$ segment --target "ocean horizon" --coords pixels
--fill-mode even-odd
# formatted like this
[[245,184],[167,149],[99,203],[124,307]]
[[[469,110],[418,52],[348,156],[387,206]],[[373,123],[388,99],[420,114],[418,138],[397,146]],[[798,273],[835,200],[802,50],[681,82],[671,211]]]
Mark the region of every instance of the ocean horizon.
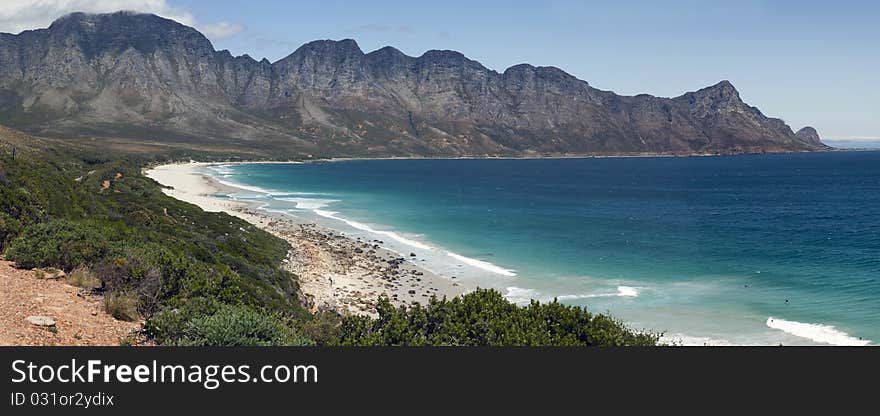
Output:
[[314,222],[350,235],[381,241],[383,246],[413,259],[421,267],[471,287],[494,288],[514,303],[557,301],[586,307],[593,312],[609,312],[633,328],[664,332],[664,340],[692,345],[871,345],[880,338],[880,237],[880,151],[683,158],[481,159],[356,160],[297,164],[225,164],[203,167],[201,172],[238,189],[219,197],[256,202],[264,209]]

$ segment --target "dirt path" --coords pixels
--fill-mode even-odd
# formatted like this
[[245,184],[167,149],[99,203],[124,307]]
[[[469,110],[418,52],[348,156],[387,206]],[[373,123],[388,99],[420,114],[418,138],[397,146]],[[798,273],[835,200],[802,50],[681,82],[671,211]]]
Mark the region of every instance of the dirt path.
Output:
[[[73,345],[81,346],[94,345],[118,346],[125,337],[141,328],[142,323],[118,321],[103,311],[100,297],[93,296],[78,288],[58,280],[38,279],[33,271],[15,269],[12,263],[0,260],[0,345],[38,346]],[[48,316],[56,322],[55,329],[36,326],[25,319],[30,316]]]

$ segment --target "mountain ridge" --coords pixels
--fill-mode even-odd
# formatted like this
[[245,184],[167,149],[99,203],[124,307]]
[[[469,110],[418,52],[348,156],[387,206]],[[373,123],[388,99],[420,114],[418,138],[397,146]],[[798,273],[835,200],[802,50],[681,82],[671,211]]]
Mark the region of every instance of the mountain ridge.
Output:
[[0,122],[33,133],[75,138],[93,137],[159,141],[172,144],[264,149],[267,154],[314,156],[535,156],[607,154],[722,154],[826,150],[817,135],[798,135],[781,120],[764,116],[757,108],[745,104],[729,80],[669,99],[647,95],[624,96],[598,89],[556,67],[519,64],[498,72],[453,50],[430,50],[415,58],[389,46],[365,54],[354,39],[311,41],[275,62],[215,50],[211,41],[193,28],[153,15],[119,12],[99,15],[76,13],[58,19],[47,28],[22,32],[18,35],[0,34]]

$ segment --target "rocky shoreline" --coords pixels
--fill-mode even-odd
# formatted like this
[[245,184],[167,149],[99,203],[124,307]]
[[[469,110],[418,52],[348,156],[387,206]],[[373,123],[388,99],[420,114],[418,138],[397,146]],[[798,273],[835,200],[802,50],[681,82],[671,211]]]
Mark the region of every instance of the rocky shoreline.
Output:
[[376,304],[380,297],[387,297],[395,306],[407,306],[416,303],[426,304],[432,296],[451,298],[465,293],[467,289],[452,278],[441,277],[413,263],[418,259],[417,253],[409,253],[405,256],[382,247],[385,242],[348,236],[341,232],[293,216],[261,210],[256,205],[210,196],[219,193],[235,192],[235,188],[224,185],[196,171],[207,164],[190,163],[159,166],[146,171],[146,175],[173,189],[165,189],[167,195],[199,206],[206,211],[225,212],[245,220],[289,242],[291,249],[284,263],[286,269],[297,275],[304,302],[313,312],[332,311],[345,315],[351,314],[376,316]]

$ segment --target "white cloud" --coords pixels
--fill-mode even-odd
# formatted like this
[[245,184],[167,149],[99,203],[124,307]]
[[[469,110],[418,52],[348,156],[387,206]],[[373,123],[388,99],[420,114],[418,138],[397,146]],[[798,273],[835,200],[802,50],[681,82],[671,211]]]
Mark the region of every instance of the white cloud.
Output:
[[187,10],[169,5],[167,0],[0,0],[0,32],[13,33],[18,33],[24,30],[48,27],[57,18],[73,12],[100,13],[113,12],[123,10],[156,14],[199,29],[209,37],[219,39],[244,31],[244,27],[238,24],[223,22],[216,24],[200,24],[194,16]]
[[203,33],[210,38],[215,39],[222,39],[245,31],[244,26],[240,24],[224,22],[220,22],[216,24],[210,24],[201,26],[200,28]]

